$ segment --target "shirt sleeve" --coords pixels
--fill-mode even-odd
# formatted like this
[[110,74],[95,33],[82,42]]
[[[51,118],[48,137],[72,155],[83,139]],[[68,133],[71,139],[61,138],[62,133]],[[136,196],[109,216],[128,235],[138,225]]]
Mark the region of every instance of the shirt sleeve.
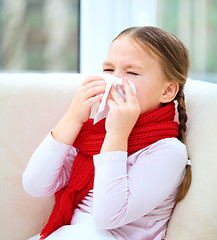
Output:
[[49,196],[53,194],[57,191],[65,186],[68,182],[71,172],[72,165],[74,159],[77,154],[77,150],[73,147],[62,143],[55,140],[50,132],[45,138],[35,151],[31,157],[29,162],[23,174],[23,186],[26,192],[33,196],[38,197],[44,197]]
[[127,161],[127,153],[115,151],[101,154],[94,156],[95,171],[94,190],[94,197],[93,208],[94,217],[97,223],[104,228],[111,229],[117,228],[134,221],[149,213],[158,206],[172,194],[177,191],[177,189],[182,180],[187,159],[187,152],[185,146],[177,140],[175,141],[167,141],[161,140],[140,153],[136,155],[134,163],[132,166],[128,166]]

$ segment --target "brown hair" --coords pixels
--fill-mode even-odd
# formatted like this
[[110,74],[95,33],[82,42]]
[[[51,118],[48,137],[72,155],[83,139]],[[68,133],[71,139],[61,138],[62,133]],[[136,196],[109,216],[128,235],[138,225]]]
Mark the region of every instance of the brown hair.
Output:
[[[170,80],[175,81],[179,83],[179,90],[175,98],[178,104],[177,108],[179,115],[179,134],[178,139],[186,145],[186,139],[185,135],[187,118],[184,92],[183,92],[187,77],[190,64],[188,51],[184,45],[176,36],[161,29],[156,27],[133,27],[125,30],[118,35],[114,40],[114,41],[121,36],[126,35],[130,37],[134,40],[141,46],[153,57],[157,59],[160,64],[167,79]],[[187,165],[186,168],[186,173],[178,192],[176,199],[176,203],[177,202],[183,199],[187,192],[190,186],[191,182],[191,167]]]

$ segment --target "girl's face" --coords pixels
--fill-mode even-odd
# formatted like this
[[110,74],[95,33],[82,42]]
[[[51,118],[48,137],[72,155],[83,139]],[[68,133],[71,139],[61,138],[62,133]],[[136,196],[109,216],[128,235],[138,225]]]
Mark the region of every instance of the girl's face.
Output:
[[160,65],[157,60],[150,56],[137,42],[126,36],[121,36],[113,42],[110,48],[106,59],[103,65],[103,72],[108,73],[115,76],[123,79],[124,78],[132,82],[135,86],[137,92],[137,96],[140,106],[141,110],[141,114],[152,110],[158,107],[165,102],[164,98],[165,90],[168,86],[168,81],[166,80]]

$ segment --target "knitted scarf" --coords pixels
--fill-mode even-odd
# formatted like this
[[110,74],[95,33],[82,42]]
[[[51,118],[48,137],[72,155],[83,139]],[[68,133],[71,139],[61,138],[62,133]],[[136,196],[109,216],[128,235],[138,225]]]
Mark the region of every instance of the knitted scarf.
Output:
[[[93,155],[99,154],[106,134],[105,125],[105,119],[100,120],[97,124],[93,125],[93,119],[89,119],[83,126],[74,143],[75,148],[80,149],[74,160],[69,181],[67,186],[55,193],[55,205],[46,225],[42,230],[40,239],[44,239],[57,229],[64,225],[69,225],[71,221],[73,213],[81,200],[85,198],[89,190],[93,188],[94,176],[94,172]],[[154,110],[140,115],[133,129],[132,130],[128,140],[128,154],[130,155],[137,151],[146,147],[153,143],[165,138],[178,137],[178,123],[174,121],[175,111],[175,104],[172,102],[163,107],[158,108]]]

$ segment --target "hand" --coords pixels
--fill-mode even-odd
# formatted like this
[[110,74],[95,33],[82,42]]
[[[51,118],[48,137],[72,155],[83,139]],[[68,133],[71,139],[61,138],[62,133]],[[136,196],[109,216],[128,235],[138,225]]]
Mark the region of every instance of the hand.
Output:
[[68,145],[73,145],[74,142],[82,127],[84,122],[87,121],[90,115],[92,106],[98,102],[102,99],[105,88],[105,81],[101,77],[97,76],[88,76],[83,82],[76,92],[71,104],[66,113],[57,124],[53,130],[52,135],[56,140]]
[[110,110],[106,119],[106,128],[107,134],[111,135],[118,136],[121,138],[129,139],[128,138],[139,116],[140,112],[140,108],[138,100],[136,96],[133,92],[131,87],[128,81],[127,80],[123,80],[123,85],[126,96],[126,100],[122,98],[114,87],[111,88],[111,92],[112,100],[111,98],[107,100],[107,103],[110,108]]
[[94,104],[102,100],[103,94],[105,91],[105,80],[102,78],[98,76],[89,76],[83,81],[81,85],[76,92],[74,97],[68,110],[66,114],[67,116],[80,123],[83,123],[89,119],[91,113],[91,109]]

